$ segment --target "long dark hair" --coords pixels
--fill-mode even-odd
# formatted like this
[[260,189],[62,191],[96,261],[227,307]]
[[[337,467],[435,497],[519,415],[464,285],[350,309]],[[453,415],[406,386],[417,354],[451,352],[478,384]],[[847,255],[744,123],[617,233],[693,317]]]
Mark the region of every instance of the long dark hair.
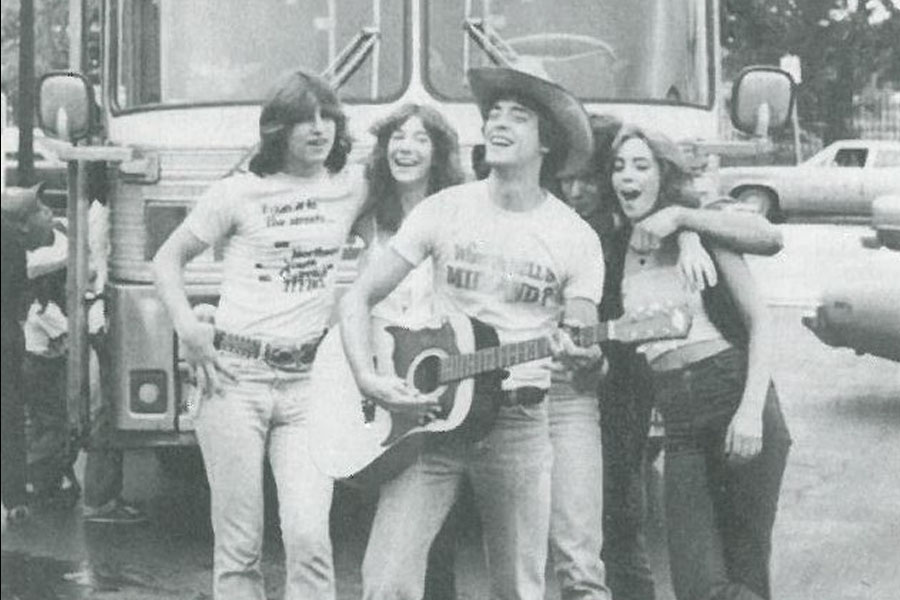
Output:
[[283,169],[287,148],[287,142],[292,128],[295,124],[313,119],[317,108],[321,110],[322,117],[334,120],[336,127],[334,144],[324,163],[325,168],[331,173],[339,172],[346,164],[352,145],[347,126],[347,120],[334,89],[322,77],[301,71],[297,71],[288,75],[277,84],[262,107],[259,122],[261,143],[258,151],[249,162],[249,170],[259,176],[276,173]]
[[409,119],[414,116],[420,118],[431,140],[433,148],[432,162],[428,177],[427,194],[433,194],[447,187],[464,182],[464,174],[460,163],[458,135],[455,130],[438,110],[427,106],[410,103],[402,106],[380,121],[374,124],[369,131],[377,138],[366,167],[366,176],[369,185],[366,199],[351,232],[360,236],[367,222],[373,218],[378,229],[390,233],[397,231],[403,218],[403,212],[395,179],[390,172],[388,148],[391,135]]

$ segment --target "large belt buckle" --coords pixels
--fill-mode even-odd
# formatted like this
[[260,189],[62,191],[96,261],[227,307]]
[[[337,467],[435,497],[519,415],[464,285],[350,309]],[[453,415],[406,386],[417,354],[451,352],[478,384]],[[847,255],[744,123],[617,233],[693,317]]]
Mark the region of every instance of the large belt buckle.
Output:
[[288,372],[301,372],[307,370],[309,365],[309,361],[305,351],[305,346],[288,346],[272,344],[266,344],[263,355],[263,360],[270,366],[277,369]]

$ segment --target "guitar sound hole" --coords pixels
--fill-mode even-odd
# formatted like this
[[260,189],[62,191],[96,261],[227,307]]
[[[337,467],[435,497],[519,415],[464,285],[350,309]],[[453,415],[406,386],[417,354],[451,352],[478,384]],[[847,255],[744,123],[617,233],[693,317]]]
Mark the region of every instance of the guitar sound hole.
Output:
[[423,359],[418,365],[414,373],[413,382],[416,389],[421,393],[432,393],[439,385],[440,358],[436,356],[430,356]]

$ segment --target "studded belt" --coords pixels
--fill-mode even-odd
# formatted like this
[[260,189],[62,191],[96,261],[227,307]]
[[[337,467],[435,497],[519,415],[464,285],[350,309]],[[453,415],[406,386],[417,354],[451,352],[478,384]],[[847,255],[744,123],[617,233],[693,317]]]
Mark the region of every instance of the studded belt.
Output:
[[301,344],[291,344],[261,340],[250,337],[217,330],[213,339],[214,347],[225,352],[247,358],[261,361],[274,368],[289,372],[301,372],[309,370],[314,360],[318,346],[324,336],[324,333],[313,342]]

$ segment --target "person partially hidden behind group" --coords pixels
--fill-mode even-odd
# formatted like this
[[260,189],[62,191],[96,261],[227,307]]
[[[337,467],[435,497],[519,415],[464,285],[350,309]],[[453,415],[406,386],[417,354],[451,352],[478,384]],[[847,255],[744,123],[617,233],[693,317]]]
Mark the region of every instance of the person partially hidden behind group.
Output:
[[26,251],[53,244],[55,237],[51,210],[42,202],[40,185],[30,188],[7,188],[2,195],[2,291],[2,325],[0,329],[2,336],[2,379],[0,402],[2,409],[2,453],[0,459],[2,502],[7,512],[6,519],[9,524],[17,524],[27,519],[30,515],[26,483],[27,457],[23,368],[25,352],[25,339],[22,325],[28,305],[26,301],[27,285]]
[[[373,369],[368,312],[429,256],[434,266],[434,294],[442,303],[495,329],[501,344],[545,336],[556,357],[577,369],[591,367],[599,358],[598,347],[578,348],[558,325],[561,317],[586,325],[594,324],[602,286],[602,251],[595,233],[546,188],[562,172],[576,172],[590,155],[592,141],[586,113],[571,93],[541,78],[512,69],[473,69],[468,76],[484,120],[485,160],[491,170],[486,180],[450,187],[422,201],[405,219],[378,262],[369,264],[341,301],[339,312],[346,353],[361,391],[386,408],[428,415],[439,407],[401,382]],[[549,358],[514,366],[491,395],[499,401],[497,420],[483,438],[450,437],[426,446],[416,462],[383,486],[363,565],[364,598],[419,599],[423,595],[427,551],[456,498],[464,476],[471,482],[482,523],[492,597],[526,599],[543,598],[550,514],[552,448],[550,442],[546,392],[551,383]],[[523,293],[530,286],[542,291],[536,295]]]
[[673,239],[664,237],[656,247],[648,247],[640,241],[642,224],[654,228],[684,213],[683,205],[696,206],[688,171],[678,146],[657,132],[625,126],[614,141],[610,180],[629,241],[625,252],[618,257],[625,311],[663,297],[678,299],[691,308],[695,316],[687,339],[644,344],[640,349],[649,367],[655,400],[665,419],[665,501],[670,565],[675,595],[680,600],[695,600],[699,598],[756,600],[770,598],[769,564],[772,531],[790,440],[771,378],[771,329],[764,305],[742,256],[713,242],[707,246],[713,258],[718,282],[702,292],[684,288],[676,266],[678,251]]
[[[161,247],[154,260],[157,289],[172,318],[186,360],[193,365],[205,394],[198,408],[196,431],[211,489],[211,511],[214,535],[214,595],[217,600],[265,599],[261,568],[263,533],[263,464],[268,455],[277,487],[286,566],[285,599],[334,598],[335,588],[331,543],[328,530],[333,482],[315,467],[308,453],[309,370],[334,302],[333,269],[360,206],[363,193],[362,179],[343,170],[350,148],[345,115],[333,89],[320,77],[299,71],[284,77],[263,105],[259,121],[261,145],[250,164],[250,173],[230,176],[212,185],[180,226]],[[224,241],[223,284],[214,326],[199,321],[187,297],[182,272],[185,264],[203,251]]]

